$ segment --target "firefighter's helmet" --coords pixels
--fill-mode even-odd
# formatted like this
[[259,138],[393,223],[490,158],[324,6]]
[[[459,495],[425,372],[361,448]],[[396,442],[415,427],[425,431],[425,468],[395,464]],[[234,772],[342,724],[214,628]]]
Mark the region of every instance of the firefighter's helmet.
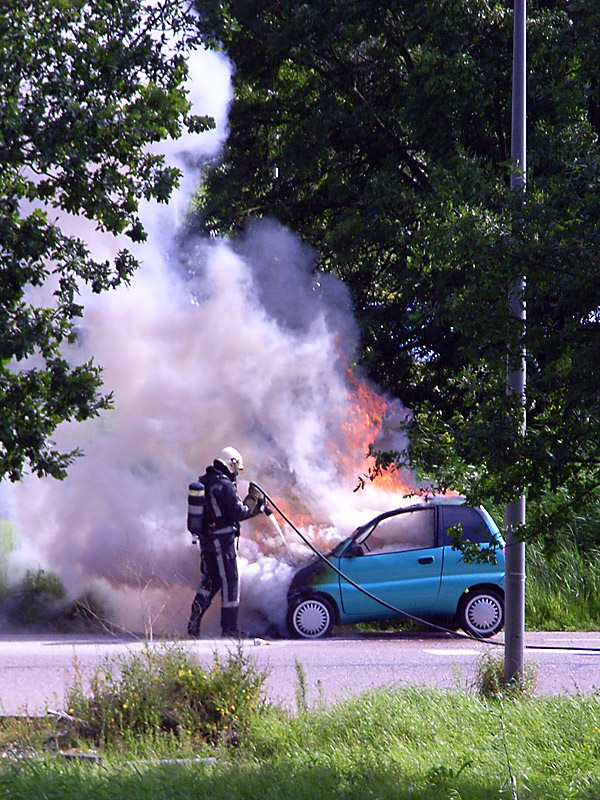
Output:
[[237,449],[232,446],[226,446],[221,452],[217,459],[219,461],[224,464],[231,473],[235,476],[244,469],[242,456]]

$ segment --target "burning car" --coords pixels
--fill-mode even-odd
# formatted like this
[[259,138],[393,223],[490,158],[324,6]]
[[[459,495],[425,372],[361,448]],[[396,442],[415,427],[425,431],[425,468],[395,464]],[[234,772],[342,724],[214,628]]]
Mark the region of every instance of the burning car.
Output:
[[[497,525],[483,507],[474,508],[465,504],[464,498],[444,496],[383,513],[359,527],[323,559],[317,558],[294,575],[288,594],[287,628],[290,634],[298,638],[314,639],[328,636],[333,626],[401,617],[361,591],[358,586],[390,605],[418,618],[439,622],[478,637],[490,637],[500,631],[504,623],[504,543]],[[495,559],[466,560],[461,550],[453,546],[453,531],[461,531],[463,539],[493,552]],[[327,562],[349,578],[350,582],[336,572]]]

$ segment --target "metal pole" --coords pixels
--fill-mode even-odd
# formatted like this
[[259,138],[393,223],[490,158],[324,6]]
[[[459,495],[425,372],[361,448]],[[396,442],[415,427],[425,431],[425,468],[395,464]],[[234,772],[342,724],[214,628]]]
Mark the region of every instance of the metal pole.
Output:
[[511,158],[512,164],[511,189],[518,191],[525,189],[526,179],[526,0],[514,0],[513,68],[511,144]]
[[[522,680],[524,671],[525,579],[525,545],[514,532],[525,523],[525,496],[521,495],[516,501],[507,504],[505,508],[506,543],[506,559],[505,648],[505,681]],[[512,161],[511,190],[524,192],[526,184],[526,0],[515,0],[514,5],[513,72],[512,103],[511,157]],[[516,394],[521,398],[522,410],[521,435],[525,433],[525,401],[526,369],[524,349],[519,345],[519,353],[510,352],[507,378],[509,394]],[[519,320],[524,329],[526,316],[524,295],[525,285],[524,279],[519,279],[510,289],[509,303],[511,316]]]

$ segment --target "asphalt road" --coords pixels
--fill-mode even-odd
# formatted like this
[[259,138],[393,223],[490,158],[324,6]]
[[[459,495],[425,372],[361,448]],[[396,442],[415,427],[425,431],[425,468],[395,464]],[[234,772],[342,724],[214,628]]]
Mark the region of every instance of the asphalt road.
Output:
[[[473,685],[479,660],[486,652],[502,657],[502,647],[436,634],[377,634],[340,635],[318,641],[274,640],[250,640],[243,642],[244,649],[259,667],[269,671],[266,685],[268,698],[292,710],[296,708],[300,670],[304,676],[309,705],[330,704],[344,697],[381,685],[401,687],[414,684],[447,688],[465,688]],[[98,665],[147,646],[156,647],[170,646],[166,641],[143,642],[139,639],[83,635],[0,635],[0,712],[9,715],[42,715],[49,709],[63,711],[65,689],[72,684],[75,669],[89,677]],[[527,633],[526,638],[526,660],[537,665],[537,691],[541,694],[587,693],[600,688],[600,632],[595,633]],[[215,653],[224,659],[237,645],[229,640],[207,639],[195,641],[182,640],[181,644],[204,664],[211,667]],[[490,641],[502,644],[502,634]]]

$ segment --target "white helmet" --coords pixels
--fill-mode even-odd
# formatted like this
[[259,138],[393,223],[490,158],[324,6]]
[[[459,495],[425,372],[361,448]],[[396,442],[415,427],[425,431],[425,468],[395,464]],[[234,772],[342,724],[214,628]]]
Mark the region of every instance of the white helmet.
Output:
[[221,452],[216,460],[222,462],[233,475],[236,475],[243,470],[243,459],[239,451],[232,446],[226,446]]

